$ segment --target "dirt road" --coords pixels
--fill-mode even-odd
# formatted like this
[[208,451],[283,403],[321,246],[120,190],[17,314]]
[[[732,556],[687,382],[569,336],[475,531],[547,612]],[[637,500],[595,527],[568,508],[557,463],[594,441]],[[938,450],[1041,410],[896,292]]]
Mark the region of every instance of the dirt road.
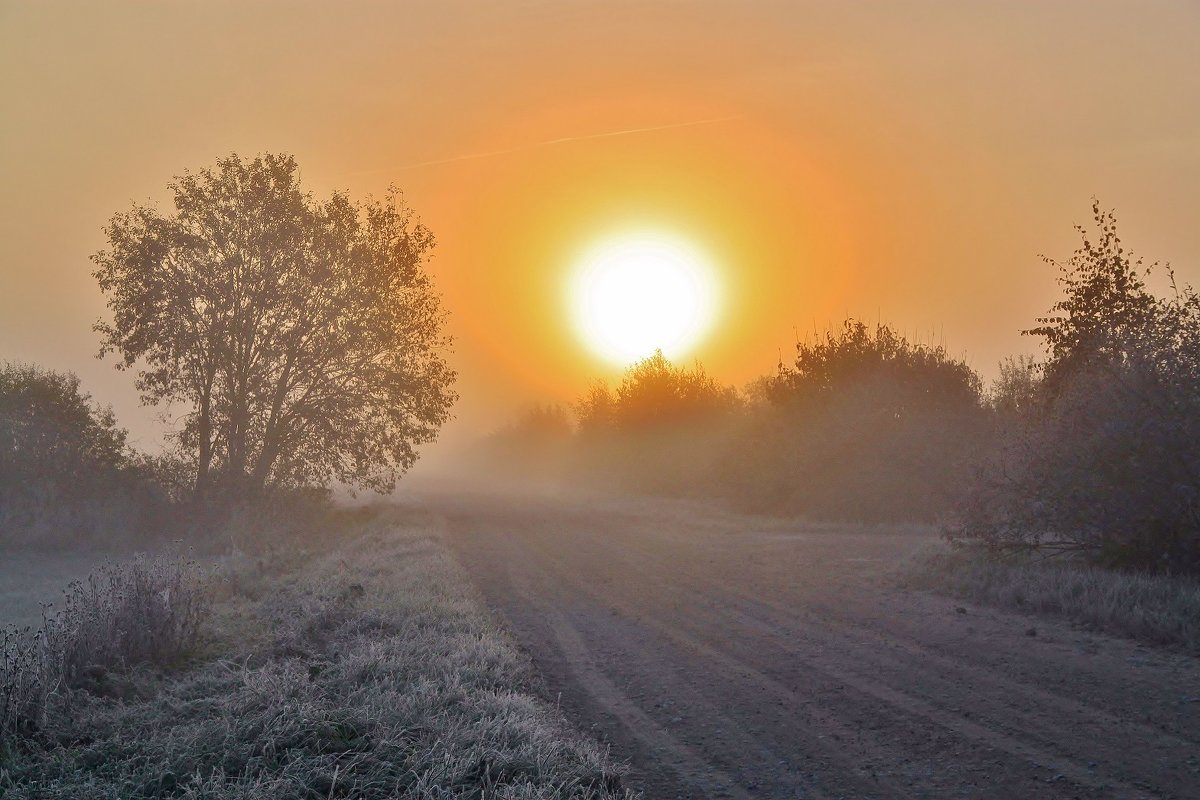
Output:
[[890,567],[929,539],[929,532],[825,527],[741,517],[680,503],[475,498],[441,495],[424,500],[445,518],[449,540],[489,601],[528,651],[565,710],[634,764],[633,782],[652,798],[1150,798],[1200,798],[1200,661],[1030,618],[889,587]]

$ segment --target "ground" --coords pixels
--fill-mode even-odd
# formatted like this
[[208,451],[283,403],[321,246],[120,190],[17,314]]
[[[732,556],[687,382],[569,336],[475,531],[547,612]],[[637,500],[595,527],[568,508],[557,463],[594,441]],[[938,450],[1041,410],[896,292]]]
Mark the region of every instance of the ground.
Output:
[[614,756],[632,761],[634,785],[649,797],[984,798],[1183,798],[1200,796],[1200,659],[1077,630],[1068,625],[896,587],[894,568],[937,535],[928,529],[825,526],[738,516],[690,502],[471,497],[430,493],[423,501],[444,517],[450,543],[491,604],[532,656],[551,693],[577,722],[611,744]]
[[[81,609],[114,631],[146,626],[125,602],[110,602],[100,580],[97,600],[70,606],[65,649],[87,666],[81,678],[66,684],[52,662],[0,659],[0,712],[18,711],[0,716],[0,796],[6,800],[121,800],[190,797],[229,800],[412,798],[426,800],[634,800],[622,787],[623,771],[594,740],[580,735],[560,709],[529,691],[537,682],[528,660],[486,612],[465,574],[445,550],[440,520],[403,508],[377,508],[338,513],[306,539],[291,539],[284,546],[198,565],[194,578],[213,602],[198,644],[156,666],[88,663],[90,639],[70,633]],[[72,576],[74,556],[55,566],[52,556],[0,554],[0,585],[8,589],[11,569],[41,570],[42,581],[25,580],[19,604],[0,606],[0,622],[59,593],[58,579]],[[145,592],[168,605],[182,594]],[[51,681],[55,689],[44,697],[38,689]]]
[[[1200,658],[1080,630],[1067,624],[902,588],[896,568],[937,538],[929,528],[818,525],[737,515],[697,502],[474,494],[428,488],[405,499],[421,524],[399,540],[348,539],[345,557],[331,556],[310,568],[329,580],[365,585],[367,601],[423,608],[435,597],[438,617],[468,620],[466,646],[507,654],[506,638],[475,619],[476,592],[440,554],[447,543],[499,620],[533,660],[543,701],[529,712],[553,731],[559,707],[572,722],[608,744],[613,761],[633,764],[624,786],[644,790],[646,798],[1200,798]],[[86,574],[94,557],[6,554],[0,558],[0,617],[32,623],[42,602],[54,600],[65,581]],[[564,744],[569,770],[602,762],[597,750],[565,733],[551,734]],[[431,661],[420,669],[453,682],[457,659]],[[442,629],[418,627],[437,651]],[[346,715],[353,712],[335,692],[327,698]]]

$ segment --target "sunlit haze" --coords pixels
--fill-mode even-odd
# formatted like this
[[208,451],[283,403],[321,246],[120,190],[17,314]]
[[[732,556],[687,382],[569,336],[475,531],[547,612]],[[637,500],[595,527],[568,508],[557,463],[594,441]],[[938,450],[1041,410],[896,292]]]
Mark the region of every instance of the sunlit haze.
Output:
[[[171,177],[230,153],[290,152],[313,194],[381,195],[394,183],[439,240],[430,265],[448,310],[461,398],[441,441],[467,441],[532,402],[570,402],[592,380],[620,375],[621,358],[658,344],[737,387],[771,370],[800,338],[849,316],[889,322],[916,340],[941,342],[989,376],[1002,356],[1036,347],[1017,332],[1052,303],[1059,288],[1038,255],[1066,256],[1076,244],[1072,224],[1087,221],[1092,195],[1119,211],[1126,239],[1147,256],[1172,260],[1184,280],[1197,281],[1200,256],[1200,76],[1191,54],[1200,35],[1200,5],[1180,2],[810,3],[664,2],[156,3],[0,3],[0,83],[5,109],[0,148],[0,356],[70,370],[150,448],[163,432],[155,410],[141,407],[130,376],[97,359],[92,323],[106,311],[87,257],[102,247],[107,219],[134,200],[166,202]],[[589,248],[647,227],[698,250],[717,278],[710,311],[673,304],[651,319],[622,329],[596,299],[595,319],[563,296]],[[643,286],[637,302],[654,303],[653,286]]]
[[123,797],[607,800],[821,798],[911,800],[1110,800],[1200,797],[1200,0],[0,0],[0,799]]

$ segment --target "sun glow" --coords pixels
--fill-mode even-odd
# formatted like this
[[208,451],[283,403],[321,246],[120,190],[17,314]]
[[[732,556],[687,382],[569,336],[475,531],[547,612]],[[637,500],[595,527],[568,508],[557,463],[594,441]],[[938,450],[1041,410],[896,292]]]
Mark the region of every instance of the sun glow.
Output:
[[615,363],[625,364],[652,354],[658,348],[669,358],[684,355],[702,340],[712,326],[717,308],[716,274],[710,259],[697,246],[665,233],[636,233],[611,237],[586,250],[576,264],[569,287],[569,299],[574,327],[587,345],[599,355]]

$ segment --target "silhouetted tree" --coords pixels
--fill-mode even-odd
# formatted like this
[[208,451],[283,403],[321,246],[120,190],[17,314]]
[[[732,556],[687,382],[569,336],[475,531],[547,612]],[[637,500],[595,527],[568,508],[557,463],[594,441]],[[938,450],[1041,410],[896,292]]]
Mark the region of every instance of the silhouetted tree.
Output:
[[1141,277],[1148,271],[1121,246],[1114,215],[1093,206],[1099,241],[1078,227],[1084,244],[1066,264],[1046,259],[1058,268],[1065,296],[1031,333],[1043,337],[1046,348],[1045,380],[1037,401],[1009,419],[1001,445],[981,470],[975,486],[948,531],[952,539],[979,539],[995,550],[1030,549],[1079,552],[1110,565],[1200,574],[1200,299],[1190,287],[1175,287],[1163,297],[1152,292]]
[[755,403],[745,432],[735,439],[722,461],[723,485],[741,505],[754,509],[768,508],[829,518],[910,520],[931,519],[949,507],[964,482],[965,467],[987,431],[979,377],[967,364],[948,355],[943,348],[913,343],[884,324],[871,328],[857,320],[850,320],[810,341],[797,342],[795,361],[754,386]]
[[977,374],[964,362],[950,357],[942,347],[912,343],[886,325],[877,325],[873,330],[859,320],[846,320],[839,331],[828,331],[814,340],[797,342],[793,366],[781,365],[778,374],[767,386],[766,395],[780,406],[832,402],[845,403],[850,393],[866,396],[865,401],[898,418],[913,410],[927,410],[937,407],[977,407],[981,396],[982,384]]
[[671,363],[659,349],[654,354],[633,364],[627,370],[614,392],[610,392],[605,384],[595,384],[575,407],[581,426],[584,430],[607,425],[627,433],[659,427],[689,424],[701,419],[729,413],[737,407],[737,396],[732,387],[724,386],[709,376],[698,362],[693,368],[678,367]]
[[591,384],[585,394],[573,403],[571,407],[577,421],[579,435],[583,437],[601,436],[610,433],[615,423],[615,398],[607,383],[601,380]]
[[1099,236],[1094,241],[1083,226],[1075,226],[1082,239],[1081,247],[1064,263],[1044,256],[1043,261],[1057,268],[1065,296],[1052,307],[1048,315],[1037,319],[1038,326],[1021,332],[1043,338],[1047,354],[1045,374],[1049,386],[1054,389],[1066,378],[1092,364],[1113,364],[1122,361],[1135,341],[1153,328],[1160,301],[1148,290],[1143,277],[1159,265],[1148,266],[1125,250],[1118,235],[1114,212],[1100,209],[1098,201],[1093,201],[1092,214]]
[[740,403],[735,391],[711,378],[699,363],[690,368],[676,366],[658,351],[628,368],[614,391],[603,382],[596,382],[573,407],[578,421],[579,452],[575,465],[591,478],[637,491],[689,492],[701,490],[711,475],[713,461],[718,458],[735,423]]
[[88,395],[81,391],[78,377],[73,374],[53,372],[29,365],[7,363],[0,366],[0,486],[9,487],[28,481],[69,486],[87,479],[91,473],[119,469],[126,461],[126,432],[118,427],[110,409],[93,406]]
[[121,369],[139,365],[138,385],[147,404],[179,402],[186,407],[177,441],[194,462],[194,486],[201,494],[220,481],[228,487],[327,485],[332,480],[384,491],[417,460],[416,445],[432,440],[450,412],[454,374],[445,361],[444,312],[424,266],[434,240],[393,189],[384,201],[356,203],[340,192],[320,202],[300,187],[297,163],[291,156],[267,154],[246,160],[232,154],[211,167],[177,177],[171,185],[175,211],[168,215],[146,205],[115,215],[106,229],[109,247],[93,256],[96,277],[108,301],[113,321],[97,323],[103,353],[118,353]]

